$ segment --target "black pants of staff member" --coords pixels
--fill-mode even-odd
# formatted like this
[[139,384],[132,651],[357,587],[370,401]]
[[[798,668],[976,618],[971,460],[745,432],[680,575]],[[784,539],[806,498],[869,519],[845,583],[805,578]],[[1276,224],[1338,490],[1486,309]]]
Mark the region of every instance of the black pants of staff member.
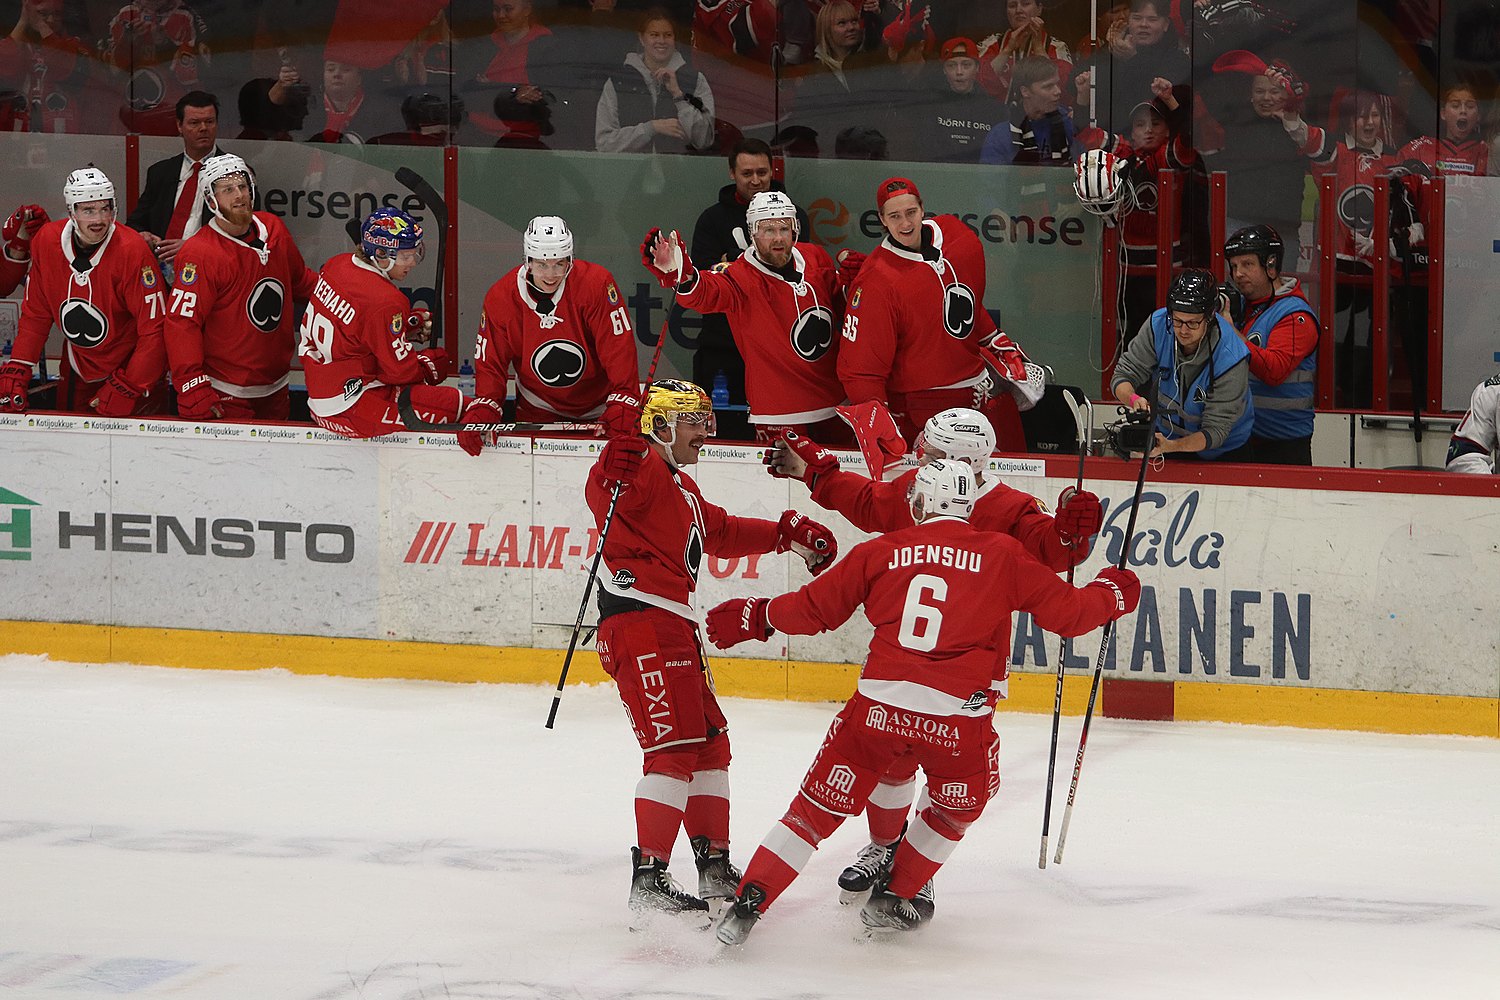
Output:
[[1253,434],[1249,443],[1253,459],[1256,463],[1312,466],[1311,449],[1311,438],[1285,439],[1272,439]]

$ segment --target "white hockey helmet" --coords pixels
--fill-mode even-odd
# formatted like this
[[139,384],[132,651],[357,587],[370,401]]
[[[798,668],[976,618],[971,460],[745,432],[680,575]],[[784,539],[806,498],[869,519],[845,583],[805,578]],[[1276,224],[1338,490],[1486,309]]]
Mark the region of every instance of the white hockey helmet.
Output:
[[957,407],[944,410],[928,419],[916,442],[917,451],[940,450],[944,457],[973,465],[980,464],[989,458],[996,446],[995,431],[987,418],[976,409]]
[[255,197],[255,190],[253,174],[244,160],[239,155],[225,153],[204,159],[199,178],[200,196],[213,215],[223,218],[214,193],[214,185],[220,180],[238,173],[244,174],[248,186],[252,205]]
[[914,519],[919,521],[939,515],[969,519],[977,493],[977,488],[972,468],[967,462],[939,459],[932,461],[918,469],[908,496]]
[[573,236],[563,218],[551,216],[539,216],[531,219],[523,235],[524,256],[528,260],[559,260],[572,258],[574,249]]
[[1126,174],[1128,165],[1124,159],[1102,149],[1092,149],[1084,152],[1075,164],[1074,192],[1085,209],[1093,214],[1113,220],[1124,214],[1128,214],[1135,206],[1133,186]]
[[746,231],[753,237],[761,221],[776,219],[787,219],[791,221],[794,235],[798,233],[797,213],[796,206],[785,193],[777,191],[764,191],[756,194],[751,198],[746,211]]
[[115,201],[116,197],[114,185],[104,172],[92,165],[72,171],[65,180],[63,191],[65,205],[70,214],[76,204],[102,200]]

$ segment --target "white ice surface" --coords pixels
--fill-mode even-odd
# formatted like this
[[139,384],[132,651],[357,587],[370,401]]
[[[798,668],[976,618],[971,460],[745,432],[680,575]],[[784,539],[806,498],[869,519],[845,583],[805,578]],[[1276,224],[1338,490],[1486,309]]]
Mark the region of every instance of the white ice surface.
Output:
[[[1001,715],[1003,791],[937,879],[937,916],[923,932],[892,941],[856,942],[857,913],[838,905],[834,877],[865,839],[862,819],[836,833],[742,948],[726,953],[706,934],[674,926],[630,934],[625,905],[638,753],[612,689],[568,689],[555,731],[542,728],[551,692],[545,688],[299,677],[280,672],[220,673],[123,666],[84,666],[0,656],[0,999],[119,996],[257,1000],[832,998],[1408,998],[1500,996],[1500,742],[1481,739],[1363,735],[1218,725],[1095,721],[1063,865],[1036,867],[1050,718],[1008,713]],[[735,748],[733,835],[741,864],[785,808],[833,713],[834,706],[727,700]],[[1063,720],[1053,842],[1077,741],[1078,719]],[[672,867],[686,883],[693,867],[684,842]]]

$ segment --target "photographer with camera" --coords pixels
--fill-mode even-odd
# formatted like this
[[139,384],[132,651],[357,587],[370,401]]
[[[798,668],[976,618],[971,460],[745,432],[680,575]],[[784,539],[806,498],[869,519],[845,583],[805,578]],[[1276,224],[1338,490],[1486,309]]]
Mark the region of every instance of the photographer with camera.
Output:
[[1284,245],[1275,229],[1264,224],[1237,229],[1224,243],[1224,256],[1231,280],[1233,307],[1228,311],[1249,351],[1249,389],[1255,412],[1251,442],[1255,462],[1311,466],[1311,443],[1314,421],[1314,389],[1319,323],[1295,276],[1280,274]]
[[1232,461],[1253,461],[1249,443],[1255,412],[1249,393],[1249,351],[1228,317],[1214,314],[1219,302],[1219,287],[1208,270],[1188,269],[1177,275],[1169,288],[1166,305],[1154,312],[1117,362],[1110,387],[1116,399],[1132,411],[1151,412],[1152,404],[1137,388],[1158,380],[1158,395],[1154,450],[1158,453]]

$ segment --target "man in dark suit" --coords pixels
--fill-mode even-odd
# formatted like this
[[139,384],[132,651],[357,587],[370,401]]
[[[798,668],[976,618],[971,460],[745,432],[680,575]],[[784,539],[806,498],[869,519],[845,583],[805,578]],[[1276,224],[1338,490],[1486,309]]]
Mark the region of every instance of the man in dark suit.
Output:
[[203,91],[191,91],[176,103],[176,124],[185,152],[156,162],[148,168],[145,187],[137,204],[125,224],[141,233],[158,258],[168,284],[173,280],[172,262],[185,239],[195,233],[210,217],[199,194],[198,176],[203,161],[221,152],[217,147],[219,101],[214,95]]

